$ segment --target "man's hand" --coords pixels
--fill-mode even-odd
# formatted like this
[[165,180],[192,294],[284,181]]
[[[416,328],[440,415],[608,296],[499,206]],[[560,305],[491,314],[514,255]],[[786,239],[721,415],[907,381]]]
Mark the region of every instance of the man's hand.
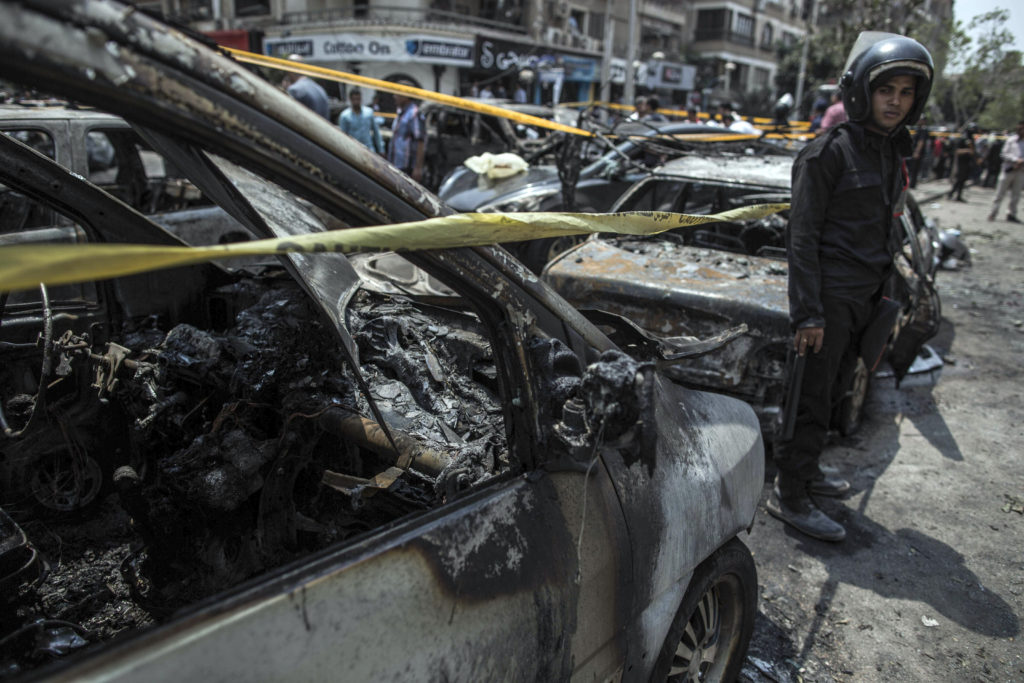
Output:
[[810,350],[817,354],[821,349],[823,345],[824,335],[824,327],[807,327],[798,329],[794,337],[794,349],[800,356],[804,356]]

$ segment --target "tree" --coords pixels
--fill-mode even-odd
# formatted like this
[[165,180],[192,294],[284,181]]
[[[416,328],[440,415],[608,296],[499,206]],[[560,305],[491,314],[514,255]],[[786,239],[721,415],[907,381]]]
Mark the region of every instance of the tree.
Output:
[[[907,0],[901,3],[888,0],[830,0],[827,6],[820,7],[817,27],[810,27],[808,58],[806,77],[809,86],[803,102],[797,104],[798,111],[804,114],[810,111],[817,85],[839,81],[848,54],[861,31],[883,31],[910,36],[929,46],[942,46],[949,27],[923,11],[926,0]],[[788,46],[780,44],[778,48],[779,66],[776,77],[776,86],[779,92],[795,92],[802,43],[798,41]],[[933,47],[933,56],[944,60],[944,49],[937,56]]]
[[959,126],[973,121],[986,128],[1000,129],[1013,127],[1024,110],[1024,66],[1021,52],[1010,49],[1014,41],[1012,33],[1005,28],[1009,18],[1008,10],[998,9],[971,18],[966,27],[958,21],[951,34],[950,60],[947,69],[949,73],[938,86],[935,99],[941,106],[944,116]]

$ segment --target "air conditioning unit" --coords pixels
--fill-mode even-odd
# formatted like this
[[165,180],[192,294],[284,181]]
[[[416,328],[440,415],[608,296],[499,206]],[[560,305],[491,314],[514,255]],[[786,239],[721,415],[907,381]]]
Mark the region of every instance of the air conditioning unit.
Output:
[[545,38],[548,43],[552,45],[564,46],[567,45],[570,39],[570,35],[566,32],[560,29],[553,27],[548,27],[545,31]]
[[552,10],[555,16],[561,18],[569,17],[570,8],[568,0],[555,0],[552,6]]

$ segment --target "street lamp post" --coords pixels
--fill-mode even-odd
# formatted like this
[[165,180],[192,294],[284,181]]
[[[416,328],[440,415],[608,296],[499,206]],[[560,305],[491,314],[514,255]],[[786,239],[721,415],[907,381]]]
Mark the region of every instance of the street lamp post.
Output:
[[801,49],[801,51],[795,97],[795,110],[798,114],[802,109],[803,93],[805,85],[806,74],[810,40],[816,27],[819,9],[822,0],[812,0],[813,6],[811,14],[808,21],[807,30]]

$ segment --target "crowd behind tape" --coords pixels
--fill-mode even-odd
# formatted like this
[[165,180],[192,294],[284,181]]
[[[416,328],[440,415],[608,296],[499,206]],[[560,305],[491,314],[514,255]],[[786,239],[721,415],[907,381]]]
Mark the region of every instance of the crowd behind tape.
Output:
[[669,230],[717,222],[754,220],[788,209],[788,202],[747,206],[709,215],[695,215],[665,212],[629,212],[602,214],[543,212],[505,214],[467,213],[391,225],[350,228],[341,230],[212,246],[174,246],[156,247],[148,245],[102,243],[82,244],[15,245],[0,247],[0,293],[35,288],[41,283],[49,286],[99,280],[241,256],[264,256],[288,253],[351,252],[380,250],[403,251],[479,246],[552,237],[598,233],[653,235]]

